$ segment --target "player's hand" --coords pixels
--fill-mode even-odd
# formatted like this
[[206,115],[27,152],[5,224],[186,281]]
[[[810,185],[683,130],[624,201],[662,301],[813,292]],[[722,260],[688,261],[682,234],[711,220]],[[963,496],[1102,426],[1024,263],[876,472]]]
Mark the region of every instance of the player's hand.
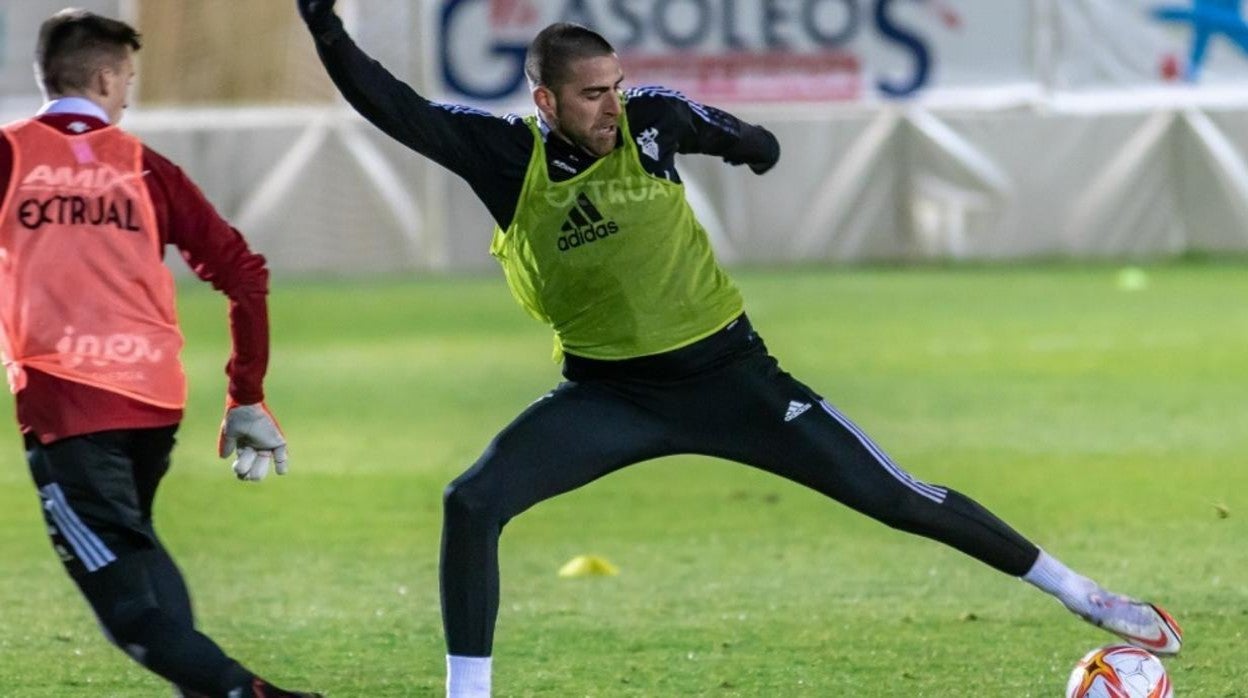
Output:
[[754,174],[759,175],[765,174],[768,171],[776,164],[775,160],[764,163],[751,163],[747,166]]
[[267,476],[271,463],[279,476],[287,472],[288,465],[286,441],[276,421],[263,403],[240,405],[229,402],[222,422],[218,443],[218,455],[225,459],[237,450],[237,455],[232,467],[239,480],[258,481]]
[[761,134],[753,139],[760,142],[753,145],[749,150],[756,151],[750,159],[740,158],[724,158],[727,163],[735,166],[743,164],[747,165],[754,174],[761,175],[772,169],[777,163],[780,158],[780,145],[778,139],[769,131],[759,128],[755,133]]
[[313,25],[318,21],[333,13],[333,8],[336,0],[297,0],[297,4],[299,12],[306,24]]
[[761,175],[770,170],[776,163],[774,160],[762,163],[754,162],[745,162],[741,160],[725,159],[726,163],[733,166],[738,166],[743,164],[747,165],[749,169],[757,175]]
[[302,18],[309,28],[317,42],[328,46],[332,44],[339,38],[345,35],[341,21],[333,10],[335,0],[297,0],[298,10]]

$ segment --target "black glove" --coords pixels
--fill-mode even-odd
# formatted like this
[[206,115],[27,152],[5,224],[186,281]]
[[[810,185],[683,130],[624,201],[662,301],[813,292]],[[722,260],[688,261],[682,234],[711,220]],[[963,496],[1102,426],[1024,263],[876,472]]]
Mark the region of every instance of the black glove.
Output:
[[776,161],[760,162],[747,162],[743,160],[739,160],[724,158],[726,163],[733,166],[747,165],[750,170],[756,174],[761,175],[771,169],[774,165]]
[[335,0],[297,0],[297,4],[299,12],[305,23],[311,26],[315,26],[319,23],[323,23],[326,16],[332,14]]
[[778,158],[760,162],[747,162],[740,160],[726,159],[725,162],[730,165],[737,166],[744,164],[748,166],[751,171],[758,175],[762,175],[771,169],[776,163]]
[[778,162],[780,155],[780,145],[775,136],[765,129],[757,127],[750,127],[743,136],[742,147],[748,154],[742,153],[735,157],[728,157],[724,160],[731,165],[737,165],[746,164],[756,175],[761,175],[770,170]]
[[750,169],[757,175],[762,175],[774,167],[780,158],[781,152],[779,141],[771,132],[761,128],[766,139],[766,157],[761,161],[753,162],[749,164]]
[[763,163],[751,163],[748,165],[749,169],[757,175],[762,175],[771,169],[776,164],[776,160]]
[[335,0],[297,0],[298,10],[303,20],[319,41],[329,44],[343,31],[341,22],[333,10]]

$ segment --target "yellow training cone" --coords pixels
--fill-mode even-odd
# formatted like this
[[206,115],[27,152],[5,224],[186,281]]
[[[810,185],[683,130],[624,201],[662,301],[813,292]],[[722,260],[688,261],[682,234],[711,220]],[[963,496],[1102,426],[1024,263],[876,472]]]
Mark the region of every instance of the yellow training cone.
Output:
[[612,576],[620,574],[618,567],[602,557],[591,555],[578,555],[567,562],[558,570],[558,576],[565,578],[592,576]]

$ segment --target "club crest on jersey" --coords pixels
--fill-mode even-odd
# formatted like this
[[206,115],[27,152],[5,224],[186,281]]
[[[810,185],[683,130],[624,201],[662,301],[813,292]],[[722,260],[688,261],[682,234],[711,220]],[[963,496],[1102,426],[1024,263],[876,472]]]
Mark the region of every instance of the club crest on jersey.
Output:
[[607,219],[582,191],[576,197],[576,203],[571,207],[561,228],[562,235],[558,239],[557,246],[562,253],[602,239],[619,232],[619,227],[615,221]]
[[660,158],[660,150],[657,142],[658,132],[656,128],[652,127],[641,132],[635,139],[642,153],[653,160],[658,161]]

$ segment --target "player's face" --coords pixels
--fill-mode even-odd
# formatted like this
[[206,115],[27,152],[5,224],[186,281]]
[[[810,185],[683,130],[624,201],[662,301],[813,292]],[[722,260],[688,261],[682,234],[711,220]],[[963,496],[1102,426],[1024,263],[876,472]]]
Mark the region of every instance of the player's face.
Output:
[[110,123],[115,124],[119,122],[124,111],[128,104],[129,92],[136,74],[131,50],[127,49],[124,59],[115,64],[106,66],[100,69],[99,83],[97,88],[99,101],[109,117]]
[[569,66],[571,78],[554,93],[554,123],[549,124],[563,137],[597,157],[605,156],[616,147],[621,106],[618,91],[624,77],[618,57],[613,54],[577,60]]

